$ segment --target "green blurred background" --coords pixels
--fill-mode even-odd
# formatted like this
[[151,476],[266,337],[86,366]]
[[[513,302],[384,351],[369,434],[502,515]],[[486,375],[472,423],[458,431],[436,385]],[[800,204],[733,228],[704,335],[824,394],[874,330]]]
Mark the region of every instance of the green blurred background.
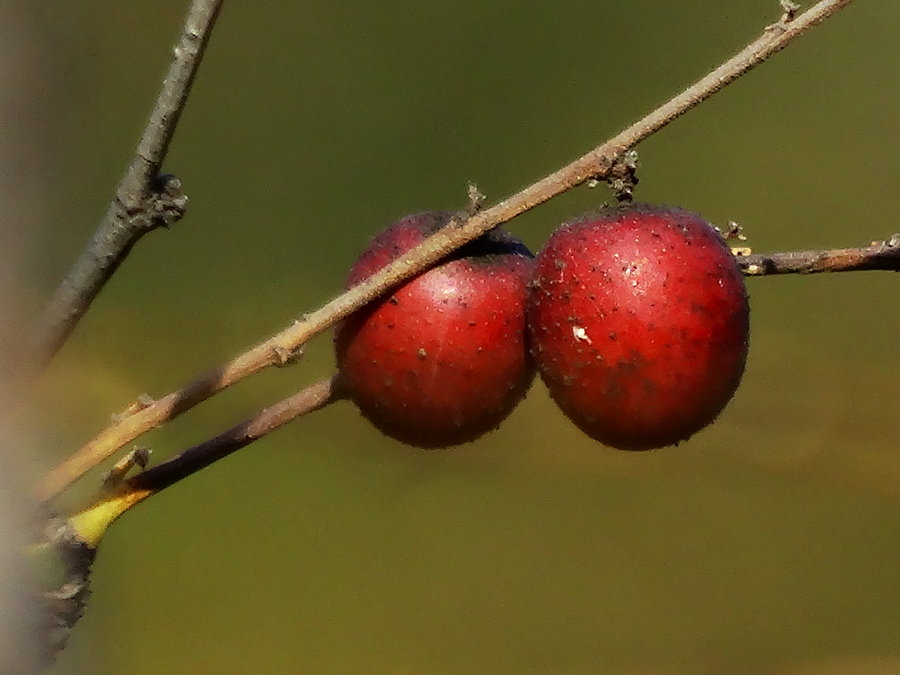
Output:
[[[471,445],[445,452],[419,452],[383,438],[344,403],[300,421],[139,506],[108,532],[95,567],[93,599],[55,673],[501,673],[900,672],[900,425],[898,276],[884,272],[750,280],[753,335],[748,370],[735,399],[717,423],[677,449],[635,455],[611,451],[582,436],[553,406],[540,383],[499,431]],[[467,181],[474,181],[493,203],[582,153],[656,106],[743,46],[781,13],[775,0],[583,2],[226,2],[164,169],[181,177],[192,202],[183,222],[142,240],[40,383],[37,440],[42,468],[72,452],[139,393],[165,394],[336,295],[352,260],[375,232],[406,212],[464,206]],[[718,223],[740,221],[756,251],[864,245],[898,231],[900,2],[862,0],[836,16],[740,81],[640,146],[639,199],[687,207]],[[44,169],[53,186],[47,219],[27,247],[29,301],[35,308],[48,296],[94,229],[139,136],[183,19],[186,2],[82,2],[22,5],[41,45]],[[256,376],[146,438],[158,461],[332,371],[330,337],[312,342],[301,365]],[[610,198],[605,188],[582,187],[509,224],[536,251],[558,222]],[[96,486],[96,474],[74,490],[75,497]]]

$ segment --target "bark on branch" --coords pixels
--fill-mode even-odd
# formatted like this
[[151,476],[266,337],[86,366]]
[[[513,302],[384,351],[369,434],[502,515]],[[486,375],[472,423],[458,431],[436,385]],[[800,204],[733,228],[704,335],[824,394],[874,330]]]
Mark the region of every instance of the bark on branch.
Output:
[[[191,447],[172,458],[125,481],[117,491],[117,499],[123,500],[123,507],[130,508],[136,504],[272,432],[297,418],[320,409],[342,398],[336,375],[309,386],[305,389],[265,409],[253,417],[213,438]],[[868,247],[740,255],[736,254],[738,264],[745,276],[762,276],[780,274],[801,274],[871,270],[900,271],[900,232],[882,242],[874,242]]]
[[296,359],[307,341],[396,285],[431,266],[449,253],[494,227],[586,181],[606,178],[624,153],[773,55],[810,28],[820,23],[854,0],[822,0],[800,16],[787,13],[776,23],[765,28],[763,34],[737,54],[668,102],[585,155],[512,196],[485,210],[462,213],[434,235],[356,286],[274,335],[180,389],[157,400],[135,405],[133,410],[106,429],[44,477],[36,490],[41,500],[51,499],[89,470],[147,431],[177,416],[235,383],[272,365],[282,365]]
[[223,0],[193,0],[179,40],[174,49],[174,57],[133,159],[120,182],[104,217],[92,238],[44,310],[26,367],[33,372],[46,364],[61,347],[105,284],[115,272],[140,237],[159,227],[169,227],[184,215],[187,199],[177,178],[159,173]]
[[736,256],[740,268],[746,276],[763,276],[781,274],[802,274],[872,270],[900,271],[900,232],[883,242],[874,242],[868,247],[790,252],[781,253],[740,255]]

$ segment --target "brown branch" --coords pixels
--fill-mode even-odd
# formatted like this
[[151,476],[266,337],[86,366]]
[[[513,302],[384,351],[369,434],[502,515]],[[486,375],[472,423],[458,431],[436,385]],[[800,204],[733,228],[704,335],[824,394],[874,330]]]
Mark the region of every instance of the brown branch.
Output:
[[168,487],[213,463],[248,445],[297,418],[325,407],[342,398],[335,384],[336,376],[318,382],[263,410],[251,418],[208,440],[187,449],[174,457],[123,482],[116,492],[116,500],[121,499],[127,504],[127,508]]
[[133,159],[120,182],[104,217],[92,238],[44,310],[27,368],[36,369],[46,364],[61,347],[105,284],[112,276],[137,241],[145,234],[159,227],[169,227],[183,216],[187,203],[179,180],[171,176],[160,176],[159,171],[188,95],[223,0],[193,0],[178,43],[174,49],[174,57]]
[[[262,411],[252,418],[209,440],[194,446],[167,461],[124,482],[117,491],[117,499],[122,499],[126,509],[257,440],[298,417],[322,408],[342,398],[336,384],[337,375],[329,379],[321,381]],[[900,271],[900,232],[882,242],[874,242],[868,247],[759,254],[735,255],[741,270],[747,276],[874,270]]]
[[765,30],[762,36],[693,85],[645,117],[575,161],[492,207],[467,216],[460,215],[431,237],[364,281],[272,337],[256,345],[220,367],[111,425],[47,475],[38,487],[39,499],[50,499],[79,477],[141,434],[171,419],[236,382],[271,365],[283,363],[299,354],[305,343],[363,305],[404,280],[427,268],[452,251],[494,227],[588,180],[606,177],[622,153],[659,130],[789,44],[794,39],[838,10],[850,4],[853,0],[823,0],[796,18],[785,18]]
[[900,232],[884,242],[875,242],[869,247],[760,254],[736,255],[737,260],[742,272],[747,276],[763,276],[781,274],[802,274],[872,270],[900,271]]

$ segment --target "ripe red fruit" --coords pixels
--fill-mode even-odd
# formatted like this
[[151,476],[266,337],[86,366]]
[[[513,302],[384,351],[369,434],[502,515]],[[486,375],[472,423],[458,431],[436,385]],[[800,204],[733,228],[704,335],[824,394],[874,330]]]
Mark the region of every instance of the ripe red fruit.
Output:
[[560,226],[539,254],[529,302],[528,318],[533,354],[552,397],[571,420],[592,438],[620,449],[644,450],[678,443],[712,422],[731,399],[745,367],[749,334],[749,310],[743,279],[730,250],[716,230],[696,214],[680,209],[641,205],[603,209]]
[[[443,447],[468,442],[497,427],[523,397],[534,378],[534,365],[528,350],[525,308],[534,258],[525,246],[499,227],[455,252],[444,262],[400,286],[391,293],[347,318],[337,329],[335,343],[341,386],[362,412],[381,432],[407,443],[426,448]],[[448,222],[452,213],[430,212],[406,217],[377,235],[352,268],[347,286],[361,281],[426,238]]]

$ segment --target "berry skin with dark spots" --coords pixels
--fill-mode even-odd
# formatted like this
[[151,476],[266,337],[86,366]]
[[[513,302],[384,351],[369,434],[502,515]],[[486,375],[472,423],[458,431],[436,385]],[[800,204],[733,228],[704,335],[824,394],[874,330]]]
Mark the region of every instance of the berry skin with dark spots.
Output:
[[[445,447],[468,442],[499,426],[523,397],[533,381],[535,370],[528,346],[525,317],[528,288],[535,259],[525,246],[502,229],[497,228],[455,252],[439,265],[419,275],[344,320],[336,329],[335,344],[341,387],[366,418],[383,433],[411,445],[427,448]],[[356,284],[428,237],[449,221],[453,213],[429,212],[405,217],[376,236],[351,269],[347,287]]]
[[600,210],[564,224],[551,237],[538,257],[529,300],[528,319],[532,349],[542,378],[555,402],[578,427],[595,440],[620,449],[645,450],[679,443],[711,423],[731,399],[744,372],[749,338],[749,308],[742,276],[732,254],[719,233],[700,216],[682,209],[645,205],[630,205]]

